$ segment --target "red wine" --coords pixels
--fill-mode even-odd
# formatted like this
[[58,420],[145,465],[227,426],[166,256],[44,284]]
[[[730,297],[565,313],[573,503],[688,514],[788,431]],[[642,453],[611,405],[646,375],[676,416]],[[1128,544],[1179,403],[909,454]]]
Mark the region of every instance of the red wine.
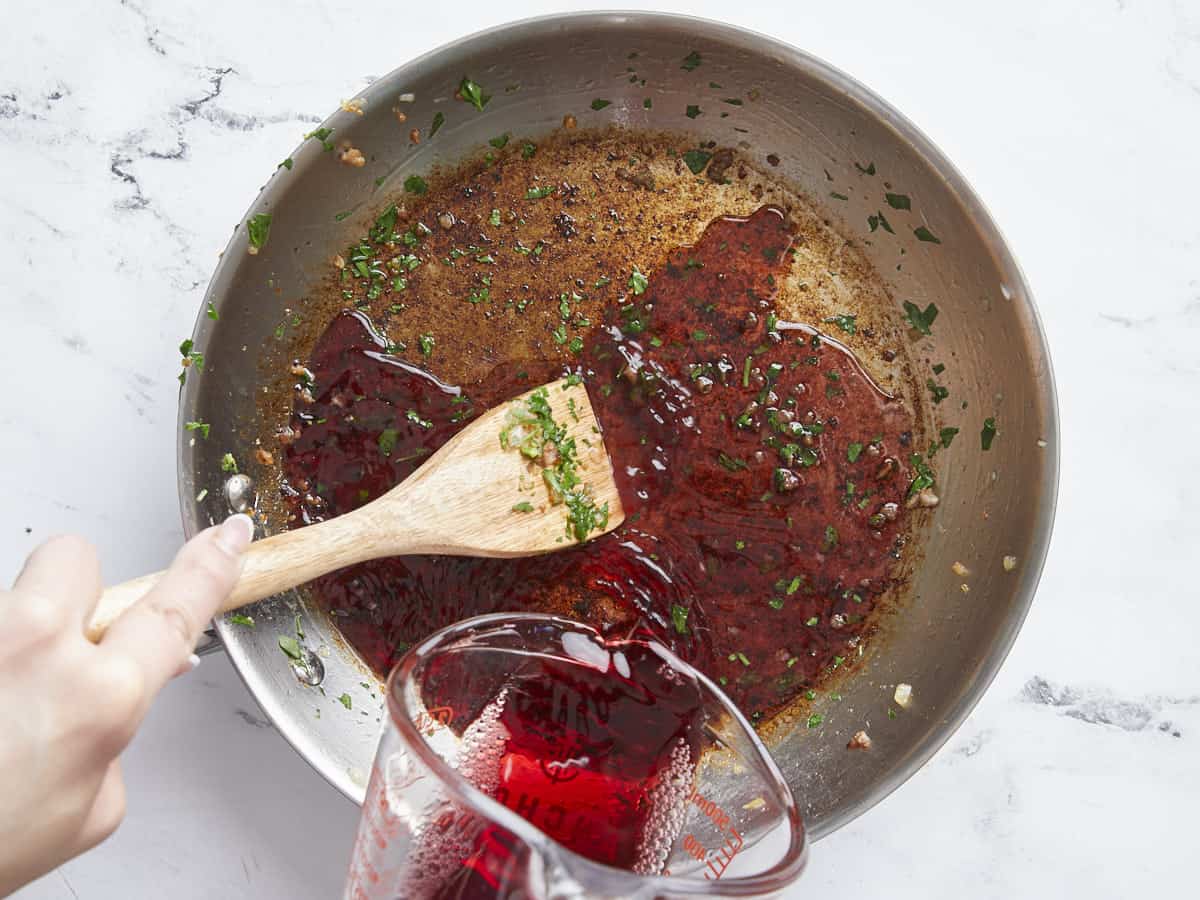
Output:
[[[459,771],[473,784],[566,847],[597,862],[647,875],[661,872],[681,824],[699,750],[703,715],[701,690],[693,677],[672,667],[646,643],[630,641],[599,642],[577,632],[568,634],[563,646],[579,656],[532,657],[519,669],[463,732]],[[435,898],[500,897],[521,878],[520,843],[505,829],[490,826],[479,832],[457,871],[445,872]]]

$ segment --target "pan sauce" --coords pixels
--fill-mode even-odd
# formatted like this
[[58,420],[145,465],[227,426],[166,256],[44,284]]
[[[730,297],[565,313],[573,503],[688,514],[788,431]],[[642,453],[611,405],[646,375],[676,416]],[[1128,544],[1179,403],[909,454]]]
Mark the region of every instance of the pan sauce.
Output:
[[478,411],[568,370],[583,378],[604,429],[629,518],[619,530],[584,546],[524,562],[401,557],[357,566],[316,581],[314,595],[372,667],[384,673],[410,643],[467,615],[506,609],[548,610],[590,621],[619,636],[648,631],[718,679],[747,713],[759,719],[787,706],[853,656],[882,600],[894,594],[911,525],[906,505],[914,475],[909,452],[921,430],[898,311],[855,250],[803,202],[726,151],[691,147],[671,137],[614,133],[560,136],[543,146],[510,140],[492,162],[471,161],[455,172],[406,183],[407,196],[382,211],[368,238],[337,258],[325,309],[336,316],[291,384],[296,406],[282,432],[284,509],[291,524],[315,521],[361,505],[404,477]]

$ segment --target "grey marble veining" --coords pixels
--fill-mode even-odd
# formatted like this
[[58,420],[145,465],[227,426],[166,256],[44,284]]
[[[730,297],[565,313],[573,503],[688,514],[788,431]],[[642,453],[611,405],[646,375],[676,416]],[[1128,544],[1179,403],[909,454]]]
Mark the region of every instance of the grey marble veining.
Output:
[[[798,895],[927,898],[1192,896],[1191,837],[1200,800],[1200,659],[1189,639],[1200,630],[1200,594],[1192,568],[1200,540],[1200,184],[1194,165],[1200,134],[1200,7],[1184,0],[1028,0],[1000,5],[864,0],[840,6],[661,2],[654,6],[724,19],[792,41],[857,76],[915,120],[964,171],[1006,232],[1039,300],[1056,366],[1063,422],[1063,478],[1056,532],[1041,590],[1014,652],[981,705],[930,765],[869,814],[817,845]],[[0,34],[0,276],[5,352],[0,353],[0,536],[0,571],[11,574],[32,545],[57,530],[79,531],[98,543],[110,581],[164,565],[180,541],[174,470],[177,345],[190,331],[217,254],[261,185],[311,126],[377,74],[462,33],[509,19],[586,4],[485,5],[468,0],[439,10],[366,2],[212,2],[9,0]],[[264,719],[224,659],[212,657],[168,689],[124,758],[131,813],[113,840],[18,894],[25,899],[332,897],[341,883],[357,812],[302,763]]]

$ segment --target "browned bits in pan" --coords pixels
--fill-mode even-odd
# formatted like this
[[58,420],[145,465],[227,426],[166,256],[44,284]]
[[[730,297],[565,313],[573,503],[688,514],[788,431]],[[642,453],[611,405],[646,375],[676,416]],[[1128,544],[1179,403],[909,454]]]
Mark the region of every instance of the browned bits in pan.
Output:
[[848,749],[856,749],[867,750],[871,747],[872,743],[871,739],[865,730],[858,730],[852,737],[847,745]]
[[338,157],[340,162],[348,166],[356,168],[360,168],[364,167],[366,163],[366,159],[360,150],[354,147],[347,142],[343,142],[339,150]]
[[729,148],[723,148],[714,153],[706,170],[707,178],[716,183],[724,182],[726,172],[732,165],[734,161],[734,151]]

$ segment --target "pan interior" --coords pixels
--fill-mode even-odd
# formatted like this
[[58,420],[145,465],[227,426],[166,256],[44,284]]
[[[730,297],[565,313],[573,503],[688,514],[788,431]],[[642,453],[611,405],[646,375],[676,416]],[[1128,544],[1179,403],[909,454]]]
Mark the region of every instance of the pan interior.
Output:
[[[814,210],[813,229],[845,243],[844,257],[860,261],[874,276],[846,289],[865,321],[875,312],[883,335],[902,330],[903,300],[940,311],[931,337],[904,335],[899,363],[889,370],[875,353],[862,352],[863,361],[926,416],[932,434],[945,425],[960,427],[960,447],[938,459],[939,506],[929,515],[926,559],[855,665],[815,702],[821,728],[794,720],[766,733],[814,837],[830,832],[887,794],[939,746],[982,693],[1015,636],[1036,584],[1052,518],[1056,466],[1052,383],[1036,316],[1019,273],[983,210],[954,171],[916,131],[861,87],[790,48],[724,26],[673,17],[584,15],[524,22],[443,48],[385,77],[363,93],[361,108],[340,111],[275,174],[247,216],[270,214],[270,238],[257,254],[248,254],[246,228],[237,231],[208,290],[218,320],[201,314],[194,343],[206,354],[206,367],[185,384],[180,419],[212,422],[209,440],[181,443],[181,497],[190,530],[226,514],[224,453],[249,462],[265,423],[288,412],[263,408],[264,361],[303,353],[329,312],[320,303],[332,255],[355,240],[408,178],[486,151],[488,140],[504,133],[540,140],[573,115],[579,127],[683,135],[695,146],[730,147],[796,208]],[[233,659],[267,713],[302,754],[347,795],[360,801],[379,729],[377,684],[323,621],[295,595],[268,600],[251,612],[257,627],[218,623]],[[296,614],[323,675],[324,696],[298,680],[277,636],[294,632]],[[453,97],[465,73],[493,95],[482,111]],[[951,397],[933,409],[919,389],[935,364]],[[763,198],[730,196],[720,201],[721,213],[737,213]],[[342,140],[365,154],[362,168],[337,161]],[[846,750],[850,736],[865,728],[873,738],[870,752]],[[897,683],[913,685],[913,703],[904,710],[891,701]],[[339,716],[326,699],[350,696],[354,714]],[[987,418],[998,432],[987,451],[981,449]],[[909,198],[908,209],[892,205],[891,195]],[[826,307],[796,308],[808,319]],[[683,230],[704,225],[699,213]]]

